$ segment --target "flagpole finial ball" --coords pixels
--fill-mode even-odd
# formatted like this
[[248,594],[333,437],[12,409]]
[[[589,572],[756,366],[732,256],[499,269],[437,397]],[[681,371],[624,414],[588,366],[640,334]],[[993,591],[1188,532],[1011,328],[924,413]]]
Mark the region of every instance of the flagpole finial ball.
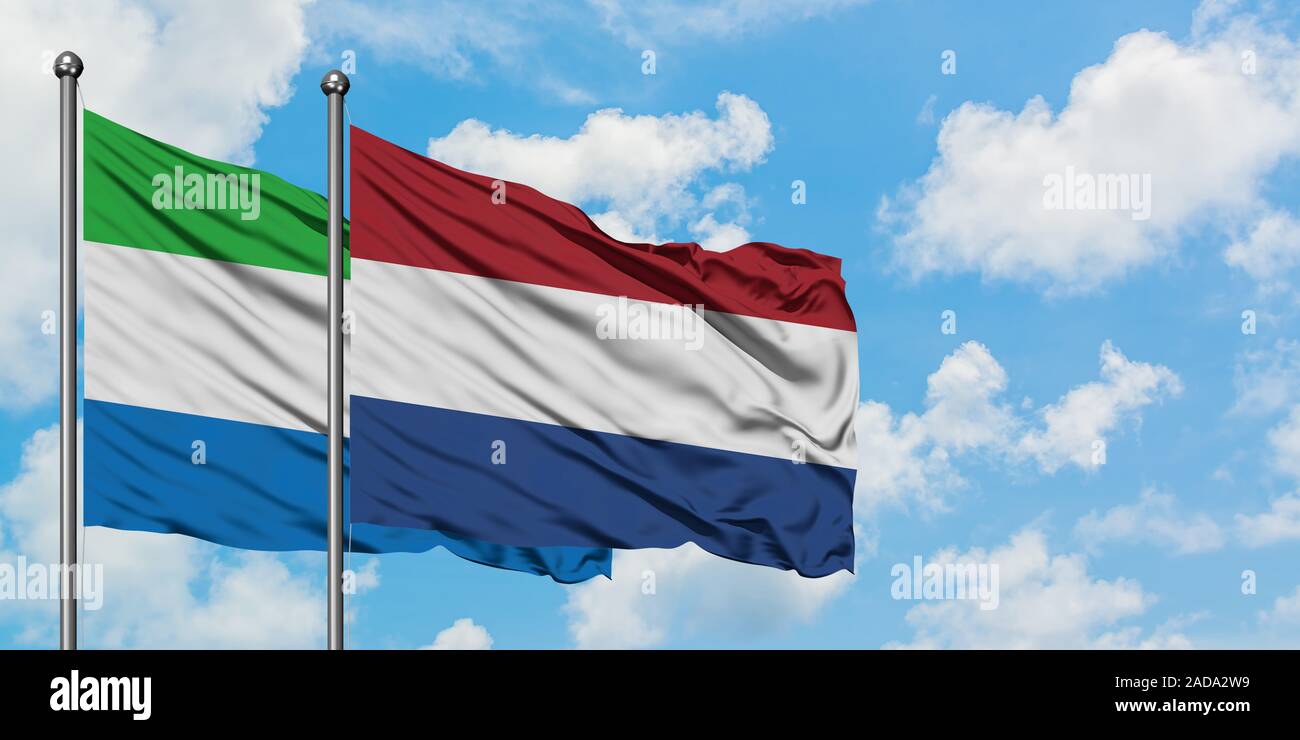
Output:
[[321,86],[322,92],[327,96],[336,93],[342,95],[346,95],[350,87],[350,82],[347,76],[342,72],[338,70],[331,70],[322,77]]
[[56,77],[61,78],[66,76],[70,76],[75,79],[80,76],[84,68],[81,58],[76,54],[70,51],[65,51],[57,56],[54,61],[53,70]]

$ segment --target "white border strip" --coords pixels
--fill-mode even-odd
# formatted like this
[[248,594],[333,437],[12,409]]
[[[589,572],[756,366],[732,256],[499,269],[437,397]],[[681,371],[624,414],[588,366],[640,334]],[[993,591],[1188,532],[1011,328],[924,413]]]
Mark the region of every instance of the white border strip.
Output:
[[[698,349],[687,349],[687,339],[598,339],[597,324],[606,311],[617,311],[619,299],[597,294],[360,259],[352,260],[356,318],[352,364],[353,393],[387,400],[790,459],[801,445],[806,462],[857,467],[852,418],[858,402],[857,336],[852,332],[711,311],[704,313]],[[662,306],[641,301],[625,301],[625,305]]]
[[151,250],[85,242],[85,397],[91,399],[299,430],[325,432],[326,411],[326,281],[323,276],[193,257]]

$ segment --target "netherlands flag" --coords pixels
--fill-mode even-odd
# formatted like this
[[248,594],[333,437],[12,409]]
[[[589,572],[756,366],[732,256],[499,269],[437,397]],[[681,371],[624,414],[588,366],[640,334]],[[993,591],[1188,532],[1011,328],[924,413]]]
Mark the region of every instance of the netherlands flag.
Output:
[[723,557],[820,576],[853,567],[852,497],[856,463],[853,418],[858,398],[857,342],[838,258],[756,242],[719,254],[684,242],[654,245],[618,242],[601,231],[581,210],[522,185],[467,173],[401,148],[354,127],[351,131],[352,394],[351,398],[352,518],[372,524],[447,532],[481,540],[527,546],[670,548],[690,542]]

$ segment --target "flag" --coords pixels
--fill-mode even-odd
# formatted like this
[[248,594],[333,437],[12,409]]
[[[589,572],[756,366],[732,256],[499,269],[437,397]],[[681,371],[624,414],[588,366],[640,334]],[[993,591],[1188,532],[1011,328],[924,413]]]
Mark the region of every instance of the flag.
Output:
[[[185,534],[232,547],[273,551],[325,549],[327,504],[326,341],[327,202],[320,195],[294,186],[269,173],[206,159],[146,137],[87,110],[84,115],[84,266],[85,282],[84,369],[84,518],[87,526]],[[610,551],[579,547],[537,551],[452,535],[360,525],[345,532],[345,545],[358,552],[421,551],[440,545],[464,558],[499,567],[547,574],[567,583],[609,572]]]
[[354,127],[351,131],[352,260],[356,320],[352,407],[353,517],[359,521],[539,546],[670,548],[690,542],[723,557],[820,576],[853,567],[852,497],[856,462],[853,422],[858,396],[856,332],[837,258],[760,242],[716,254],[693,244],[628,244],[605,235],[581,210],[524,186],[469,173],[418,155]]

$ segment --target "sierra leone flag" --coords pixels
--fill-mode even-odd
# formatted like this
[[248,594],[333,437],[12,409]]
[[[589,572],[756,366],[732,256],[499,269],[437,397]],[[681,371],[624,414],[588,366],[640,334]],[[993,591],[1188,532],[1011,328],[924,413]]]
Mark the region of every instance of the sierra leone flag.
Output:
[[[206,159],[146,137],[87,110],[84,115],[84,514],[86,526],[185,534],[228,546],[261,550],[323,550],[326,544],[327,206],[324,198],[265,172]],[[359,524],[351,530],[351,548],[359,552],[420,551],[441,545],[464,558],[498,567],[544,574],[568,583],[610,572],[610,550],[579,548],[515,548],[426,531]]]

